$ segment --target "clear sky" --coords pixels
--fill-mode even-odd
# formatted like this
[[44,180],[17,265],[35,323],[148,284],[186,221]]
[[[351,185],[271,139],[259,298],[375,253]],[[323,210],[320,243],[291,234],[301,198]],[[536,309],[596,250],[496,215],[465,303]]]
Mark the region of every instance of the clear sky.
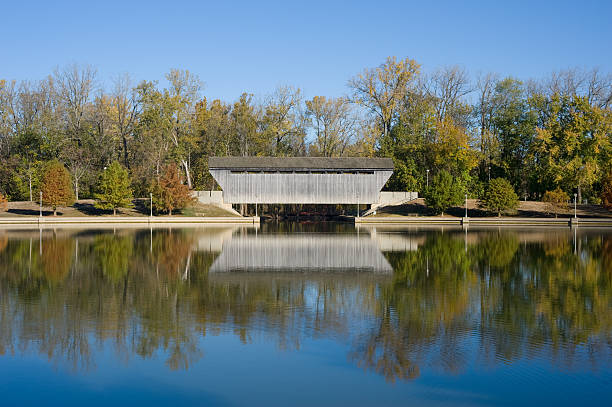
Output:
[[271,92],[278,85],[299,86],[309,98],[315,95],[339,96],[345,93],[347,80],[365,68],[379,65],[390,55],[415,59],[428,71],[440,66],[459,64],[474,73],[491,71],[524,79],[542,77],[554,70],[571,67],[598,67],[607,72],[612,72],[612,1],[439,1],[289,1],[162,1],[6,1],[2,3],[0,30],[0,79],[41,79],[56,68],[74,62],[96,66],[102,82],[121,72],[129,72],[135,80],[160,80],[170,68],[187,69],[199,75],[205,84],[204,93],[207,97],[233,101],[244,91],[261,95]]

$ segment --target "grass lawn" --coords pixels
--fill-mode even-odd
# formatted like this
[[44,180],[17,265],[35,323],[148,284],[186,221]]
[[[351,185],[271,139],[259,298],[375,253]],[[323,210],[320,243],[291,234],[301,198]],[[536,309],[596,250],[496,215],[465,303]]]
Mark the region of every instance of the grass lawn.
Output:
[[[113,217],[112,210],[103,210],[95,208],[94,204],[95,200],[80,200],[70,207],[57,207],[57,215],[65,217],[81,217],[96,216]],[[203,204],[197,202],[182,210],[173,213],[173,216],[220,217],[234,217],[238,215],[216,206]],[[39,216],[39,204],[35,202],[24,201],[8,202],[8,210],[0,213],[0,217]],[[149,211],[145,204],[147,200],[134,200],[134,208],[122,208],[117,211],[117,216],[129,216],[140,217],[149,216]],[[43,216],[52,216],[53,214],[51,207],[43,207]],[[155,216],[168,216],[164,214]]]
[[[378,210],[375,216],[379,217],[402,216],[432,216],[430,209],[426,206],[423,197],[403,205],[388,206]],[[526,217],[556,217],[550,210],[549,205],[543,202],[533,201],[520,201],[519,206],[515,213],[509,216]],[[578,217],[588,218],[597,217],[612,217],[612,212],[601,206],[595,205],[577,205],[577,212]],[[478,201],[468,199],[468,217],[477,217],[498,216],[485,210],[479,206]],[[465,208],[462,206],[449,209],[444,215],[448,217],[461,217],[465,216]],[[558,217],[568,217],[573,216],[574,212],[573,205],[571,205],[565,210],[560,211]]]

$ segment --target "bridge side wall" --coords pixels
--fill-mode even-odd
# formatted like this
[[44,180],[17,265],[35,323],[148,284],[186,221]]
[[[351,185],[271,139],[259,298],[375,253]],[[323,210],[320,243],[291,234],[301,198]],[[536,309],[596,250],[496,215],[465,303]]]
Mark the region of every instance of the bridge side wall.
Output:
[[371,204],[379,202],[379,192],[391,175],[393,171],[374,171],[370,173],[309,173],[293,172],[289,173],[279,172],[233,172],[229,170],[213,170],[209,171],[223,190],[223,202],[228,203],[268,203],[291,204]]

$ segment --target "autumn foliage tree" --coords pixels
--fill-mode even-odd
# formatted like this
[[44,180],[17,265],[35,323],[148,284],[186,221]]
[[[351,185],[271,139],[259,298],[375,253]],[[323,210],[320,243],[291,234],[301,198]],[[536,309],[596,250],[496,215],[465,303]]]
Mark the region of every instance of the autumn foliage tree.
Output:
[[8,208],[8,202],[4,195],[1,192],[0,194],[0,212],[3,212],[7,210]]
[[609,172],[604,181],[602,187],[602,193],[601,195],[602,203],[606,208],[611,209],[612,209],[612,171],[610,172]]
[[165,168],[161,177],[155,181],[152,187],[153,201],[153,206],[156,211],[166,211],[171,215],[174,210],[184,208],[194,200],[188,186],[183,183],[179,172],[179,168],[174,164],[170,164]]
[[43,198],[43,204],[52,207],[54,216],[56,216],[58,206],[66,206],[71,205],[74,201],[74,196],[71,185],[71,180],[70,175],[62,163],[56,160],[53,160],[48,163],[43,173],[41,190]]
[[561,210],[567,210],[567,204],[570,198],[569,198],[568,194],[559,188],[552,191],[546,191],[542,198],[543,202],[547,203],[547,212],[554,212],[556,218]]

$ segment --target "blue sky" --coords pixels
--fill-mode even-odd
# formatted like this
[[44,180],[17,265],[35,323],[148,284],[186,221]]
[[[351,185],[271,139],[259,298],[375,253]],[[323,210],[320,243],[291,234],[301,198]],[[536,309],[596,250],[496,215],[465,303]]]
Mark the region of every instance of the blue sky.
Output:
[[170,68],[188,69],[199,75],[205,84],[203,95],[232,102],[244,91],[258,95],[269,93],[278,85],[292,85],[302,88],[306,96],[338,96],[345,93],[347,80],[365,68],[379,65],[390,55],[415,59],[428,71],[444,65],[461,65],[474,74],[490,71],[522,78],[541,77],[557,69],[571,67],[598,67],[607,72],[612,72],[612,1],[484,1],[480,2],[370,1],[235,2],[173,1],[110,1],[36,2],[7,1],[1,8],[3,16],[0,26],[0,79],[41,79],[56,67],[75,62],[95,65],[102,81],[109,81],[113,75],[128,71],[135,80],[160,80]]

